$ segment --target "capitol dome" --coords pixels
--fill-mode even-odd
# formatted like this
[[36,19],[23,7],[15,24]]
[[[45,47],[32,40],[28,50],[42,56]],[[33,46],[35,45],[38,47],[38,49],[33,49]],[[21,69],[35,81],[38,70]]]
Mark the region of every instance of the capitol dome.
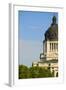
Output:
[[52,24],[51,25],[48,29],[45,34],[45,38],[46,42],[47,40],[52,41],[57,41],[58,39],[58,24],[56,22],[56,17],[54,15],[52,19]]

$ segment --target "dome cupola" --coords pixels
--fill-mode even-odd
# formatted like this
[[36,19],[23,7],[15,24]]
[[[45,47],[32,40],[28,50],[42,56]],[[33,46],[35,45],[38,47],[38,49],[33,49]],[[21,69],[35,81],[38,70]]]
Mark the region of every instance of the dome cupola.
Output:
[[57,41],[58,39],[58,24],[56,22],[56,17],[54,15],[52,19],[52,24],[51,25],[48,29],[45,34],[45,38],[46,42],[47,40],[52,41]]

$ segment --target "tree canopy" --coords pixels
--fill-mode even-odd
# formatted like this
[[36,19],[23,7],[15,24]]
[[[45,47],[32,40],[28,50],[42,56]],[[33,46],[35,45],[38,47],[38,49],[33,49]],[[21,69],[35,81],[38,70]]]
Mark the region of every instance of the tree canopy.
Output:
[[50,69],[42,67],[37,67],[39,66],[33,67],[28,67],[24,65],[19,65],[19,79],[32,78],[40,78],[49,77],[53,77],[53,75],[50,70]]

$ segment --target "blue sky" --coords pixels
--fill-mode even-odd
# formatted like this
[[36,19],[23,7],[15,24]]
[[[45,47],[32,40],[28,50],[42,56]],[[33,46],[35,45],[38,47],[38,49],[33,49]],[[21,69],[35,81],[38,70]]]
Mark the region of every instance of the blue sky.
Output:
[[43,47],[43,43],[42,42],[44,39],[44,35],[45,31],[49,28],[52,22],[52,17],[55,15],[58,20],[58,13],[50,12],[42,12],[28,11],[19,11],[18,14],[19,27],[18,31],[19,35],[19,59],[18,57],[19,61],[19,64],[24,64],[28,66],[31,66],[33,61],[38,61],[39,59],[40,53],[44,52],[42,51]]

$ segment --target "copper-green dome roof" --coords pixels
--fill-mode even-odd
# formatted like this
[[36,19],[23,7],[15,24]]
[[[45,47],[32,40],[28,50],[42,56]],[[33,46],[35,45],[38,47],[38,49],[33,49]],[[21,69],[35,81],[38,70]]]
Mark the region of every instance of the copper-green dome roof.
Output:
[[52,19],[52,24],[51,25],[45,33],[45,40],[56,41],[58,40],[58,24],[56,22],[56,18],[55,15]]

